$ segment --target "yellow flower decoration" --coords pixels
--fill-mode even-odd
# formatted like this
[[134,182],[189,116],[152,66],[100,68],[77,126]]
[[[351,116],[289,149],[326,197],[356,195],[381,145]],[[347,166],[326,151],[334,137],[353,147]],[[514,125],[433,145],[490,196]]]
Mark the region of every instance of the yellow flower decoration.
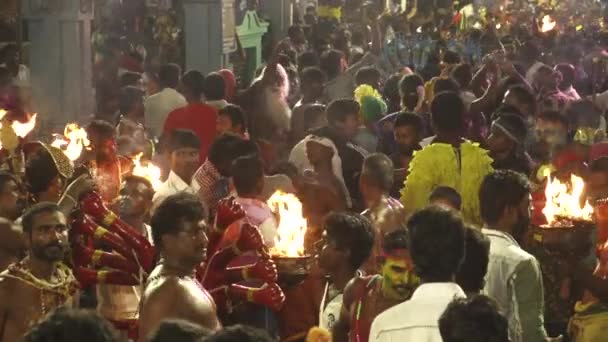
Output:
[[364,84],[357,87],[354,92],[354,97],[357,102],[358,102],[360,106],[362,103],[362,99],[367,96],[369,96],[382,99],[382,95],[375,89],[371,86],[366,84]]

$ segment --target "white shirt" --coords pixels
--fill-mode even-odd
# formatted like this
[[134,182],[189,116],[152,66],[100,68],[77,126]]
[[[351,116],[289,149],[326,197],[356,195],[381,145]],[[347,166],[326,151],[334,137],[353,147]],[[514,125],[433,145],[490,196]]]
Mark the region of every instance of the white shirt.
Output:
[[172,171],[171,171],[167,179],[159,188],[156,192],[153,198],[152,211],[154,211],[163,200],[172,195],[176,194],[180,192],[185,192],[196,195],[199,187],[196,181],[194,181],[189,185],[180,177]]
[[330,291],[329,283],[327,283],[325,289],[320,306],[319,321],[319,327],[327,330],[332,331],[333,327],[340,317],[343,301],[343,293],[336,294],[329,302],[327,302]]
[[146,125],[152,132],[155,136],[159,136],[162,132],[165,120],[170,112],[178,108],[185,107],[187,103],[184,97],[174,89],[170,88],[164,88],[162,91],[147,98],[144,104],[145,108],[145,115]]
[[395,306],[385,311],[376,317],[372,324],[369,339],[370,342],[374,341],[389,342],[443,342],[439,331],[438,320],[443,313],[450,302],[457,298],[464,298],[465,294],[461,288],[455,283],[427,283],[419,286],[412,295],[411,299]]
[[[512,342],[543,341],[546,334],[543,327],[543,290],[542,277],[539,264],[535,257],[523,250],[518,244],[513,237],[501,231],[489,229],[482,229],[483,233],[490,239],[490,255],[485,287],[483,293],[496,301],[509,322],[509,334]],[[517,294],[517,287],[526,289],[524,293]],[[526,317],[519,316],[525,310]],[[519,310],[521,306],[525,306],[523,310]]]

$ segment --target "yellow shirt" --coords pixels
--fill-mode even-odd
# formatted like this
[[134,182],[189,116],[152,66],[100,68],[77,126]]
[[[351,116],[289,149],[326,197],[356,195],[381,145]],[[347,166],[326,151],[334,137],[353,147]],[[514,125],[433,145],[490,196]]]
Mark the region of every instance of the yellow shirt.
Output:
[[482,225],[482,220],[480,215],[478,194],[480,186],[486,176],[493,171],[492,162],[487,150],[480,148],[478,144],[466,141],[461,144],[459,149],[454,148],[451,144],[434,143],[415,153],[409,167],[409,173],[401,193],[401,201],[409,214],[428,205],[428,199],[433,189],[439,186],[449,186],[459,192],[462,198],[462,215],[467,222]]

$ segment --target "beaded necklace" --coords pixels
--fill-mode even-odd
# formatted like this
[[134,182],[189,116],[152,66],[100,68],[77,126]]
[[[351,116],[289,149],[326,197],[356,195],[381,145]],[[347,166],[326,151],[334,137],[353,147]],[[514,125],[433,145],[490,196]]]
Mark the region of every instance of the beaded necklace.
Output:
[[39,290],[40,296],[40,300],[41,312],[43,316],[55,308],[66,303],[66,302],[76,291],[78,287],[78,283],[69,268],[64,263],[58,263],[56,269],[50,278],[57,282],[51,282],[34,276],[26,265],[27,258],[21,261],[10,265],[7,270],[0,277],[14,279],[25,283]]

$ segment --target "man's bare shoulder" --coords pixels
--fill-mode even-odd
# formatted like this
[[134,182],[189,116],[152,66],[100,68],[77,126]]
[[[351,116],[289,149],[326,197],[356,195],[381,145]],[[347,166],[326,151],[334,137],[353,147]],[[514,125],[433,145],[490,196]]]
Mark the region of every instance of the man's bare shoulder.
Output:
[[17,280],[10,276],[9,275],[8,270],[4,270],[4,271],[0,273],[0,307],[5,307],[9,306],[11,301],[10,299],[14,297],[17,284],[16,285]]
[[155,280],[149,281],[145,291],[146,302],[166,302],[166,304],[175,303],[181,299],[188,296],[188,282],[192,281],[175,276],[157,276]]

